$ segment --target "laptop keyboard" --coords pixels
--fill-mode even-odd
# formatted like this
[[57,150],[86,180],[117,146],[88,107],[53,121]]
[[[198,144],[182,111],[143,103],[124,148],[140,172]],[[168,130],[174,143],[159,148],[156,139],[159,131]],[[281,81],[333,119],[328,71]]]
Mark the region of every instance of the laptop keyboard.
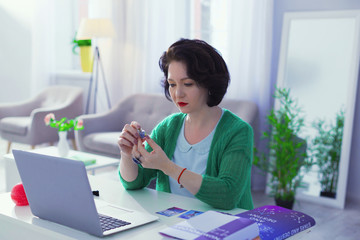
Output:
[[100,214],[99,213],[100,222],[103,232],[113,229],[125,226],[131,224],[130,222],[123,221],[115,218]]

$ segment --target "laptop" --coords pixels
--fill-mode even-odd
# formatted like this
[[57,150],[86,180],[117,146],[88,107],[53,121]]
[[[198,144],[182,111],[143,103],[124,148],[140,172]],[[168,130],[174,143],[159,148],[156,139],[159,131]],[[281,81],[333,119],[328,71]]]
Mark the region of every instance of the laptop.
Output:
[[147,213],[124,208],[120,206],[113,205],[99,199],[94,200],[94,196],[89,183],[86,169],[83,162],[69,159],[56,157],[18,150],[12,150],[16,163],[27,197],[32,213],[37,217],[70,227],[90,234],[101,237],[149,223],[159,218]]

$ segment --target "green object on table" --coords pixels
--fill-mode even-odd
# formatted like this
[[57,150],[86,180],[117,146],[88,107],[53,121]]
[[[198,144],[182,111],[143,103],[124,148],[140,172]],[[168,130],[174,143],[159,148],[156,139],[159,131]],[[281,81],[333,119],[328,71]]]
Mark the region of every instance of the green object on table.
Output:
[[88,166],[96,163],[96,159],[92,157],[81,155],[73,155],[75,156],[71,156],[70,158],[76,160],[82,161],[85,165],[86,166]]

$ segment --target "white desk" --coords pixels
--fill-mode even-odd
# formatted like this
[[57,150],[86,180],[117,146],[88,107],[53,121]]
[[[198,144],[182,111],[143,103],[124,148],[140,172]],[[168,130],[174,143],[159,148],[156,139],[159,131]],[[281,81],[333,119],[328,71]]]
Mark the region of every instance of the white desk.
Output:
[[[128,208],[135,209],[141,211],[146,211],[159,217],[158,221],[106,237],[105,239],[149,239],[153,240],[160,239],[165,239],[158,232],[162,229],[184,220],[177,216],[168,217],[156,214],[156,212],[175,206],[188,210],[194,210],[205,211],[213,209],[210,206],[194,198],[189,198],[172,194],[157,191],[150,189],[146,189],[131,191],[125,191],[120,182],[111,181],[93,176],[89,176],[90,183],[93,190],[100,190],[100,199]],[[10,197],[10,193],[0,194],[0,239],[35,239],[39,240],[58,239],[64,240],[71,239],[100,239],[89,234],[54,223],[34,217],[31,213],[29,206],[21,207],[15,206]],[[242,212],[242,209],[235,209],[223,212],[228,212],[235,214]]]
[[[92,175],[94,175],[96,170],[101,168],[113,166],[118,166],[119,162],[119,159],[88,153],[72,150],[69,151],[69,157],[76,155],[80,155],[96,159],[96,163],[88,166],[87,165],[86,169],[91,172]],[[16,165],[13,154],[12,153],[6,154],[3,158],[5,170],[6,192],[10,192],[13,186],[21,181]],[[53,147],[48,147],[31,150],[31,152],[53,156],[59,156],[57,147],[51,146]]]

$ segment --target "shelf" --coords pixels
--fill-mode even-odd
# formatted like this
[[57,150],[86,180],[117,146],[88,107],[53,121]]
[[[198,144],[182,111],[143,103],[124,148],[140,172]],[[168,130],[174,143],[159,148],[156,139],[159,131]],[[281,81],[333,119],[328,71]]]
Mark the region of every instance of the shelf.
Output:
[[59,71],[54,74],[56,80],[57,79],[65,79],[78,80],[82,80],[89,81],[90,77],[91,77],[91,73],[87,73],[83,72],[80,70],[62,70],[64,71]]

